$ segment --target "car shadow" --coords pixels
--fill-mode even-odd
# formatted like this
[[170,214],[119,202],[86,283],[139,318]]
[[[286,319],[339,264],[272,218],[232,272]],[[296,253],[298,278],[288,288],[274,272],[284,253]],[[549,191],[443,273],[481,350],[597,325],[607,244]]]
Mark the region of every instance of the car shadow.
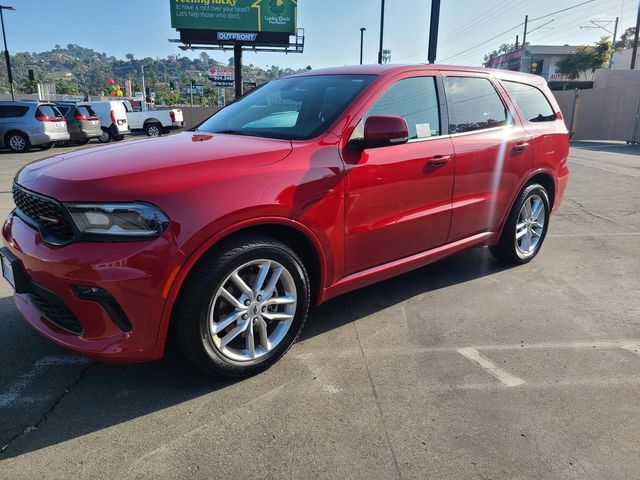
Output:
[[587,141],[571,141],[571,147],[583,150],[598,152],[614,153],[620,155],[627,155],[636,156],[640,155],[640,145],[625,144],[620,142],[618,143],[591,142]]
[[[134,365],[110,365],[93,362],[84,367],[78,377],[38,420],[42,425],[27,434],[21,434],[26,425],[15,424],[15,434],[20,440],[12,443],[0,456],[0,460],[18,456],[95,432],[235,386],[243,394],[249,395],[259,378],[251,380],[233,380],[208,377],[194,368],[185,360],[170,349],[165,359],[159,362]],[[495,261],[485,248],[467,251],[436,263],[397,277],[336,298],[313,311],[301,339],[306,340],[325,333],[361,318],[425,293],[432,292],[501,272],[509,267]],[[31,403],[17,404],[7,408],[0,406],[0,421],[9,422],[28,416]],[[10,298],[0,300],[1,311],[10,316],[9,326],[28,329],[9,304]],[[33,332],[21,332],[35,342],[39,340],[56,355],[61,351]],[[63,400],[65,407],[53,415]],[[10,439],[3,438],[2,445],[8,443]],[[3,331],[3,337],[13,332]],[[266,374],[272,374],[276,367]]]

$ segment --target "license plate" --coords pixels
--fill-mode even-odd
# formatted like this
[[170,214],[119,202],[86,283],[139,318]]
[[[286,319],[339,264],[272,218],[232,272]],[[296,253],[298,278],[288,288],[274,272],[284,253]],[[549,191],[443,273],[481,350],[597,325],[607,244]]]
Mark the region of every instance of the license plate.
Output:
[[15,279],[12,265],[10,260],[6,257],[0,253],[2,268],[2,272],[3,276],[11,286],[15,289]]

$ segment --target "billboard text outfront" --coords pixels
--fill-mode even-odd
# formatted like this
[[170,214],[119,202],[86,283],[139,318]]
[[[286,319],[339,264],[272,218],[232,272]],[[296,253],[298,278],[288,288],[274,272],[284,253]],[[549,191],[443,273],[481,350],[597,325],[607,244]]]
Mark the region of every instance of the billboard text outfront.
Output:
[[172,27],[178,30],[201,30],[235,32],[270,32],[294,34],[296,30],[297,0],[170,0]]

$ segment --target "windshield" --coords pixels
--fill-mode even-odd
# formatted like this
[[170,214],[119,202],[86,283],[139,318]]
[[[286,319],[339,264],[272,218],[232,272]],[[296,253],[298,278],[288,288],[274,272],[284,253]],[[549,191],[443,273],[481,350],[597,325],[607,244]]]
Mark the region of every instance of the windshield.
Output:
[[274,81],[259,88],[220,111],[200,125],[197,130],[212,133],[222,133],[294,140],[310,139],[326,131],[348,106],[376,77],[371,75],[332,75],[328,76],[310,76],[287,78]]

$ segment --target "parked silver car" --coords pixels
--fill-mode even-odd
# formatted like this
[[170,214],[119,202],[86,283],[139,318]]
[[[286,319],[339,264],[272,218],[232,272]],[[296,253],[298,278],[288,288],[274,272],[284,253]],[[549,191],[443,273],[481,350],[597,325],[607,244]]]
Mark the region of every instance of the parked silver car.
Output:
[[17,153],[28,152],[31,147],[38,147],[42,149],[48,149],[58,142],[65,142],[70,140],[70,135],[67,129],[67,125],[64,117],[54,104],[28,101],[16,101],[14,102],[0,102],[0,147],[8,148]]
[[92,139],[98,139],[103,133],[101,127],[101,123],[100,118],[88,103],[62,102],[56,102],[57,109],[64,115],[70,136],[70,141],[81,145],[85,145]]

